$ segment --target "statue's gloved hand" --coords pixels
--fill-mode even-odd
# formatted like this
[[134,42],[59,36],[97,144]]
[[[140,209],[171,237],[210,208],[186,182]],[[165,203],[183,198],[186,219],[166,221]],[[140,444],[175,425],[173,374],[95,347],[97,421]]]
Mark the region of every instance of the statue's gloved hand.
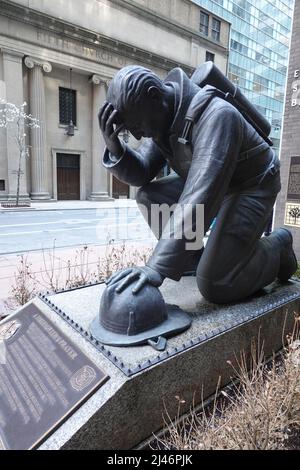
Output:
[[123,279],[119,286],[116,288],[116,292],[119,293],[123,291],[124,289],[135,281],[138,281],[132,291],[135,294],[139,292],[147,283],[159,288],[165,278],[158,272],[151,268],[146,266],[139,267],[126,268],[111,276],[106,282],[107,285],[110,286],[118,282]]
[[[124,148],[121,143],[120,139],[118,138],[118,134],[124,127],[120,121],[120,117],[117,110],[113,106],[110,102],[104,102],[104,103],[99,112],[98,116],[100,129],[102,133],[107,147],[110,153],[115,156],[120,158],[124,152]],[[115,131],[114,127],[114,123],[117,127]]]

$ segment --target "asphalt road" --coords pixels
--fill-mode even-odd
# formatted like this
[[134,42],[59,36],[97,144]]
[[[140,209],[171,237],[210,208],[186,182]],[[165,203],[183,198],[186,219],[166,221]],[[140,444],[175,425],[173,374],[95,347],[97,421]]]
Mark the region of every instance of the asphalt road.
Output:
[[119,207],[121,208],[70,210],[59,210],[12,212],[0,212],[0,255],[33,251],[52,248],[55,243],[56,248],[84,245],[106,245],[109,240],[120,241],[149,241],[155,239],[138,209],[133,207]]

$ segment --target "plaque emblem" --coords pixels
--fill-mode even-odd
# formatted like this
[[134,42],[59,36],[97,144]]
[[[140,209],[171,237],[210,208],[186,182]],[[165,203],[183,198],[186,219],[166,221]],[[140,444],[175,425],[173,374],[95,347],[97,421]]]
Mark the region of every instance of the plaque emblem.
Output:
[[15,320],[7,322],[0,326],[0,341],[7,340],[11,338],[18,330],[21,326],[21,325],[22,324]]
[[84,366],[73,375],[70,380],[71,386],[77,391],[81,391],[83,390],[87,387],[95,380],[96,376],[95,370],[92,367],[88,366]]

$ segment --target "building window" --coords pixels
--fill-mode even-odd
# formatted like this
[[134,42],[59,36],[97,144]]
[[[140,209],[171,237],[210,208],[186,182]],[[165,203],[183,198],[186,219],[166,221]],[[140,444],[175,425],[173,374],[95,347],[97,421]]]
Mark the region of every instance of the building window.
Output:
[[5,180],[0,180],[0,191],[5,191]]
[[216,55],[208,51],[206,51],[206,61],[209,61],[214,62],[215,56]]
[[77,107],[76,98],[76,90],[60,87],[59,88],[59,123],[62,125],[69,125],[71,120],[76,127],[77,124],[77,118],[76,105]]
[[263,25],[260,27],[260,31],[263,32],[268,35],[273,37],[274,33],[274,30],[273,25]]
[[246,71],[243,69],[234,65],[230,64],[229,72],[228,76],[231,81],[236,85],[243,88],[246,88],[246,78],[245,80],[246,75]]
[[218,20],[214,18],[212,20],[212,38],[217,41],[220,41],[220,36],[221,22]]
[[240,17],[240,18],[250,21],[250,15],[249,11],[251,7],[250,3],[245,0],[237,0],[233,3],[232,8],[233,13]]
[[248,47],[233,39],[231,39],[231,49],[232,49],[241,53],[245,55],[248,55]]
[[209,15],[203,12],[200,12],[200,32],[205,35],[208,36],[209,17]]
[[235,73],[230,71],[228,77],[229,75],[229,80],[235,84],[235,85],[239,85],[240,77]]
[[264,64],[270,64],[271,59],[263,54],[259,52],[256,51],[255,54],[255,60],[258,62],[260,62]]
[[269,87],[269,80],[261,76],[254,74],[253,81],[253,91],[260,94],[267,94]]

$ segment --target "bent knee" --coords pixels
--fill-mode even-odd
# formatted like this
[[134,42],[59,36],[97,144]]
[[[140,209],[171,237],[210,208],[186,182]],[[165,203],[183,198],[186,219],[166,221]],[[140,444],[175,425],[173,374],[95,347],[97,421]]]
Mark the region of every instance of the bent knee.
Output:
[[234,291],[231,286],[227,285],[223,285],[221,286],[216,284],[213,280],[209,279],[203,278],[197,275],[197,282],[198,288],[203,297],[210,302],[218,304],[223,304],[231,302],[235,300],[235,295]]

